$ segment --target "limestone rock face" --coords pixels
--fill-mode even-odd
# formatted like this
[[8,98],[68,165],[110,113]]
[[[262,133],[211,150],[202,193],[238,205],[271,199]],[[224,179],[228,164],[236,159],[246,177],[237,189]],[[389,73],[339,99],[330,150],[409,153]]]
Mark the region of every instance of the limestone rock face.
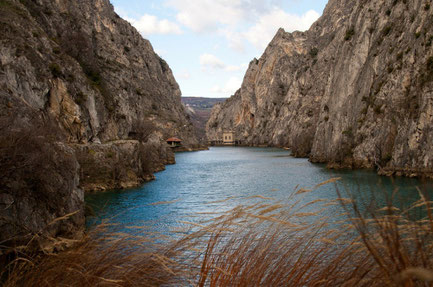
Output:
[[295,156],[309,157],[313,162],[326,162],[335,167],[380,167],[382,172],[412,175],[433,175],[433,147],[429,144],[433,136],[433,101],[433,10],[428,1],[411,0],[403,1],[382,0],[378,1],[354,1],[330,0],[321,18],[306,32],[287,33],[280,29],[259,60],[255,59],[251,62],[241,88],[227,101],[214,109],[206,128],[209,139],[220,137],[223,130],[234,130],[238,138],[248,145],[266,145],[290,147]]
[[[173,154],[166,146],[165,139],[174,136],[181,138],[186,146],[197,144],[193,129],[181,103],[181,92],[167,63],[154,52],[150,42],[142,38],[135,28],[118,16],[108,0],[1,0],[0,5],[0,131],[6,131],[18,139],[24,130],[28,133],[36,129],[36,121],[39,129],[46,124],[53,124],[60,130],[57,134],[31,135],[35,141],[45,141],[48,146],[62,145],[74,163],[68,172],[59,172],[56,167],[64,158],[66,152],[57,151],[58,158],[50,159],[50,167],[30,180],[23,177],[0,177],[0,241],[28,232],[32,234],[48,229],[50,236],[68,236],[83,228],[84,220],[83,188],[97,188],[127,187],[140,184],[151,177],[153,172],[164,168],[164,164],[174,162]],[[0,136],[0,168],[6,168],[5,162],[13,168],[19,165],[4,160],[10,156],[3,151],[14,150],[9,138]],[[49,225],[53,219],[77,211],[70,223]],[[38,185],[39,193],[36,201],[33,182],[42,180],[44,184]],[[52,187],[46,184],[44,175],[52,175]],[[98,171],[99,175],[89,176],[91,170]],[[24,150],[23,155],[32,155],[32,151]],[[123,164],[124,170],[118,171],[119,163]],[[38,160],[30,162],[36,168]]]
[[161,138],[175,136],[182,138],[187,145],[197,143],[181,102],[181,92],[167,63],[154,52],[150,42],[142,38],[135,28],[116,14],[108,0],[91,1],[47,0],[29,1],[5,0],[1,7],[1,35],[0,60],[1,66],[0,83],[1,91],[8,97],[16,97],[31,108],[49,112],[57,119],[69,137],[69,142],[78,143],[85,143],[99,140],[103,142],[127,138],[136,121],[151,121],[161,132]]
[[145,143],[135,140],[121,140],[103,144],[74,145],[78,160],[81,164],[80,179],[80,184],[85,190],[98,191],[113,189],[122,189],[136,187],[146,181],[154,180],[153,172],[164,170],[166,164],[175,164],[175,159],[173,151],[157,141],[149,141]]

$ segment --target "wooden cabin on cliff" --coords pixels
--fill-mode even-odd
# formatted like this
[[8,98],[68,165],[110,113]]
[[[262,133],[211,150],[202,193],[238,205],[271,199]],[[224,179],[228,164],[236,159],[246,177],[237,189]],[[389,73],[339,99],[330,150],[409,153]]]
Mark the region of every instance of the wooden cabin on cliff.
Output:
[[172,138],[167,139],[167,141],[166,141],[169,146],[170,144],[170,147],[174,148],[182,146],[182,140],[178,138],[174,137],[170,137]]

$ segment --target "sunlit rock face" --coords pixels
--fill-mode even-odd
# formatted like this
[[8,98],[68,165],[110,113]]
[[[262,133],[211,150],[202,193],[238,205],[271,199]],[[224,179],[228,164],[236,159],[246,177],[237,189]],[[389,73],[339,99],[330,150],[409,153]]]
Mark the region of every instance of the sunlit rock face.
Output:
[[409,0],[405,1],[352,1],[330,0],[322,17],[306,32],[287,33],[280,29],[259,60],[255,59],[251,62],[241,88],[226,102],[214,108],[212,116],[207,125],[207,132],[210,139],[219,138],[224,130],[234,130],[238,138],[244,143],[252,145],[268,145],[289,147],[296,156],[308,157],[315,162],[325,162],[334,167],[380,167],[382,172],[413,176],[422,174],[431,176],[433,171],[432,121],[433,113],[433,10],[428,1]]
[[88,1],[47,0],[29,1],[4,0],[6,4],[1,6],[2,20],[2,44],[0,52],[1,69],[0,80],[1,89],[4,97],[17,97],[32,108],[49,112],[57,118],[64,129],[68,133],[70,142],[85,143],[98,139],[103,142],[119,139],[125,139],[132,130],[135,121],[151,120],[164,136],[171,136],[175,134],[187,143],[195,143],[191,125],[181,104],[181,92],[167,63],[154,52],[150,42],[142,38],[136,29],[117,15],[108,0]]
[[[68,224],[54,224],[48,228],[50,236],[66,235],[83,228],[84,216],[83,189],[99,189],[137,185],[150,178],[153,171],[161,170],[166,163],[174,163],[173,154],[166,146],[165,139],[174,136],[179,137],[187,147],[197,143],[192,126],[181,103],[181,92],[167,63],[154,52],[150,42],[142,38],[135,28],[118,16],[108,0],[82,0],[78,1],[62,0],[2,0],[0,6],[0,119],[11,119],[11,125],[0,126],[12,134],[21,130],[31,131],[38,122],[54,123],[60,135],[38,137],[51,145],[59,144],[64,148],[58,151],[59,158],[53,163],[61,165],[62,157],[69,153],[72,163],[69,171],[47,170],[46,174],[53,174],[53,190],[40,190],[36,201],[32,188],[23,189],[18,177],[12,182],[0,182],[0,216],[5,216],[0,221],[1,240],[21,234],[26,227],[31,234],[43,229],[55,218],[78,210]],[[89,176],[94,161],[94,169],[100,170],[96,178]],[[139,136],[151,130],[144,138]],[[38,139],[37,135],[31,135],[33,139]]]

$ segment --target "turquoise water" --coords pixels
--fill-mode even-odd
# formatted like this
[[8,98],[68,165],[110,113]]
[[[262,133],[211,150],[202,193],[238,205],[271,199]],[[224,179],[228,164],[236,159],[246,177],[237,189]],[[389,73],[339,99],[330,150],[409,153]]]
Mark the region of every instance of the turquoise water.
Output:
[[[328,170],[322,165],[312,164],[306,159],[293,158],[287,150],[268,148],[215,147],[207,151],[176,154],[176,165],[168,166],[165,171],[156,174],[156,180],[145,184],[137,189],[86,194],[86,203],[94,210],[96,217],[88,217],[88,227],[106,218],[112,223],[118,224],[117,228],[123,231],[128,230],[127,226],[148,226],[152,231],[167,232],[183,225],[183,221],[197,221],[213,216],[209,213],[226,211],[242,204],[250,204],[265,199],[258,199],[257,195],[273,199],[272,202],[290,203],[290,195],[295,189],[300,187],[308,189],[331,178],[340,177],[343,179],[337,184],[328,184],[311,193],[307,193],[303,201],[307,202],[318,198],[325,199],[337,199],[336,190],[349,191],[357,197],[361,197],[366,202],[374,197],[379,204],[384,203],[385,194],[390,194],[395,189],[399,189],[395,197],[398,203],[406,206],[419,198],[417,187],[432,192],[431,182],[422,182],[418,179],[402,178],[393,179],[376,175],[373,171],[360,170],[356,171],[342,171]],[[330,216],[339,210],[332,210]]]

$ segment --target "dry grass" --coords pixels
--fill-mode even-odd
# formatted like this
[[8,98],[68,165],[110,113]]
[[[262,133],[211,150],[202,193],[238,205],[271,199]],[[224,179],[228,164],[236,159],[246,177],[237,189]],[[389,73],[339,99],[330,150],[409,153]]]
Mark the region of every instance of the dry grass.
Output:
[[24,259],[18,259],[12,262],[8,268],[11,272],[5,286],[158,286],[172,282],[182,282],[180,264],[176,263],[171,259],[175,257],[170,248],[162,249],[151,241],[142,236],[136,236],[128,234],[115,233],[102,237],[98,237],[99,233],[104,233],[106,226],[102,224],[81,242],[69,250],[56,254],[46,254]]
[[[251,286],[431,286],[433,278],[433,225],[432,202],[420,190],[420,200],[405,210],[391,206],[391,200],[385,208],[371,209],[365,214],[353,199],[344,198],[337,189],[339,197],[336,201],[317,200],[302,205],[302,197],[316,191],[299,189],[290,196],[289,201],[295,203],[288,205],[278,203],[269,198],[260,198],[262,202],[238,207],[206,222],[182,222],[191,227],[183,237],[146,236],[137,234],[106,233],[106,225],[102,224],[83,241],[69,251],[11,262],[9,278],[4,286]],[[413,219],[414,211],[418,214],[421,209],[424,216]]]

